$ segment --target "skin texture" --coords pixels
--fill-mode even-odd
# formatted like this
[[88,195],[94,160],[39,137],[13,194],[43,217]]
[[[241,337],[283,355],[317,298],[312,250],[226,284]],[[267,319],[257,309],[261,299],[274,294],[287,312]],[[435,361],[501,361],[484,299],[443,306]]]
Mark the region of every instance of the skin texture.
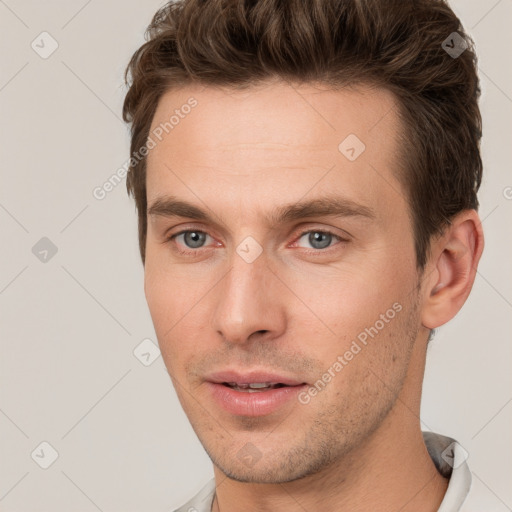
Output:
[[[153,118],[152,131],[192,96],[199,102],[148,154],[147,195],[149,208],[157,199],[170,195],[207,211],[212,220],[149,214],[145,266],[145,293],[164,360],[181,403],[197,435],[214,464],[217,489],[213,511],[281,511],[437,511],[448,483],[436,470],[423,442],[419,415],[428,331],[453,318],[468,296],[484,242],[476,211],[462,212],[441,237],[434,239],[428,265],[421,274],[416,267],[412,227],[405,192],[395,175],[400,161],[398,109],[391,92],[363,87],[333,91],[319,85],[295,85],[275,82],[243,91],[194,86],[165,93]],[[363,332],[396,304],[400,310],[307,404],[293,400],[271,414],[258,417],[237,416],[220,409],[211,398],[204,379],[208,373],[221,370],[269,370],[314,385]],[[373,217],[321,215],[274,224],[266,219],[276,206],[337,195],[373,210]],[[349,134],[356,134],[367,148],[352,162],[337,147]],[[250,235],[262,248],[262,254],[249,264],[235,250]],[[197,249],[185,235],[168,238],[186,229],[206,233],[203,245]],[[318,248],[307,234],[327,230],[336,236],[327,237],[326,248]],[[249,444],[257,461],[249,465],[237,455]]]

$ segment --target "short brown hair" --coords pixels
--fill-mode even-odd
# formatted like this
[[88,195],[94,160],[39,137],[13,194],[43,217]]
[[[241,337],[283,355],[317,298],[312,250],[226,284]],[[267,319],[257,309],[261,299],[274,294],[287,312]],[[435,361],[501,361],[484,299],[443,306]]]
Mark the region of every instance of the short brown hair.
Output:
[[[380,86],[392,92],[398,100],[403,129],[403,167],[398,176],[407,194],[414,231],[417,266],[424,269],[432,235],[441,233],[453,216],[464,209],[478,209],[477,192],[481,183],[482,163],[480,154],[481,118],[478,103],[480,92],[473,41],[465,32],[459,20],[444,0],[213,0],[179,0],[167,4],[157,11],[146,31],[146,41],[133,55],[126,69],[125,80],[129,87],[123,106],[123,119],[131,124],[131,163],[127,179],[128,193],[133,195],[138,212],[140,253],[144,264],[147,227],[146,158],[133,159],[133,155],[145,147],[158,102],[163,93],[173,88],[194,84],[244,88],[275,78],[299,83],[318,82],[337,88],[360,83]],[[449,48],[460,49],[462,54],[449,53]]]

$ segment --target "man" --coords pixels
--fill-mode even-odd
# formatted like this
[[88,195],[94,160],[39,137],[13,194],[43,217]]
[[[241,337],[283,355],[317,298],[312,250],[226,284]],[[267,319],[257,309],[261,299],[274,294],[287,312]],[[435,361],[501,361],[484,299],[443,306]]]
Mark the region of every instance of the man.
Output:
[[123,115],[132,125],[131,166],[127,184],[138,208],[140,249],[145,271],[145,293],[164,361],[185,413],[214,465],[215,478],[179,511],[466,511],[471,480],[464,449],[450,437],[420,430],[420,404],[427,346],[433,330],[455,317],[470,293],[484,244],[476,194],[481,180],[479,89],[472,43],[445,1],[324,0],[292,1],[185,0],[162,7],[148,29],[148,41],[133,56],[126,71],[130,78]]

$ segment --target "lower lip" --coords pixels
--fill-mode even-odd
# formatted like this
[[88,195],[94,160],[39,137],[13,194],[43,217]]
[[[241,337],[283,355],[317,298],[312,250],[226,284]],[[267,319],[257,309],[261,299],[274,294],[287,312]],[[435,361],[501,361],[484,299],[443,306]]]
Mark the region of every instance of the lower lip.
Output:
[[207,386],[216,402],[224,409],[231,414],[255,417],[269,414],[275,411],[291,400],[297,397],[298,394],[308,386],[306,384],[294,386],[286,386],[262,391],[252,392],[238,391],[222,384],[207,382]]

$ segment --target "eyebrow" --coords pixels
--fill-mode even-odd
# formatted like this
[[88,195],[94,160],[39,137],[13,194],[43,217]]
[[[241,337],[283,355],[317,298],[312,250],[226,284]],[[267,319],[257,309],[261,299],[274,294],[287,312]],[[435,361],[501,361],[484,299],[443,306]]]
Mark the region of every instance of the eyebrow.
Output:
[[[376,219],[376,213],[369,207],[340,196],[326,196],[321,198],[282,205],[275,208],[264,218],[270,226],[311,217],[361,217],[369,219]],[[153,215],[167,217],[181,217],[216,223],[207,211],[197,206],[172,196],[164,196],[156,199],[148,209],[148,215]]]

